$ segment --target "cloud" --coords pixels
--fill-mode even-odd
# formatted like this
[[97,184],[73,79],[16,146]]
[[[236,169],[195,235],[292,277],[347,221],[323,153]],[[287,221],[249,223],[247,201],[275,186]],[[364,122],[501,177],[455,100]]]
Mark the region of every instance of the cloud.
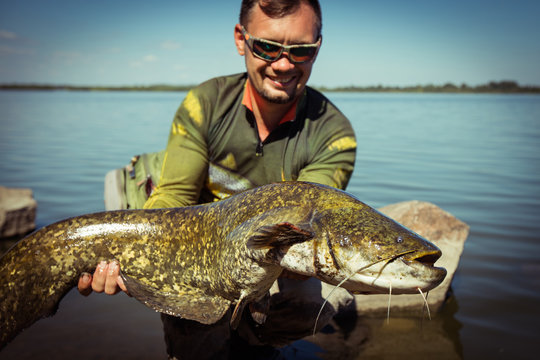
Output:
[[75,51],[55,51],[53,54],[54,57],[61,59],[77,59],[82,57],[84,56],[80,53]]
[[53,57],[53,61],[66,65],[73,65],[79,63],[80,61],[85,59],[85,57],[81,53],[74,51],[57,51],[52,54]]
[[119,54],[123,52],[122,48],[120,47],[111,47],[103,49],[103,52],[111,54]]
[[0,54],[7,55],[27,55],[35,53],[34,49],[29,48],[24,44],[28,45],[27,39],[21,38],[15,33],[4,29],[0,29]]
[[18,37],[15,33],[5,30],[0,30],[0,39],[4,39],[11,40],[17,39]]
[[140,59],[134,61],[129,64],[131,65],[129,66],[138,68],[150,63],[156,62],[159,59],[154,55],[150,54],[145,56]]
[[143,61],[147,63],[152,62],[153,62],[157,61],[157,57],[153,55],[145,55],[147,56],[143,57]]
[[21,48],[17,48],[6,46],[4,46],[0,45],[0,54],[4,54],[23,55],[27,55],[32,54],[35,52],[33,50]]
[[161,48],[167,50],[175,50],[180,48],[181,46],[181,44],[177,42],[173,41],[166,41],[162,43],[161,44]]

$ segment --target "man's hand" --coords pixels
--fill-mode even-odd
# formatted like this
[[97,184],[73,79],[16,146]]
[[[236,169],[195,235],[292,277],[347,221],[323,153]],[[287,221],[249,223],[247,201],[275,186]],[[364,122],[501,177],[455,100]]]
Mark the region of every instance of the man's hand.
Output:
[[123,291],[129,294],[122,279],[119,275],[120,268],[118,262],[114,261],[108,263],[105,261],[101,261],[98,265],[93,275],[86,273],[81,274],[78,284],[78,290],[82,295],[87,296],[93,291],[100,293],[105,292],[106,294],[113,295],[121,291]]

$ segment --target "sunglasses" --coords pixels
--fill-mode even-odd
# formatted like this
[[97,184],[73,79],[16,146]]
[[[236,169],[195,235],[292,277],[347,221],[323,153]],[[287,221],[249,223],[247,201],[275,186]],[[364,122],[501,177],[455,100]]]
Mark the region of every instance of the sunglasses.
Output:
[[312,60],[316,54],[321,42],[321,36],[316,43],[310,44],[284,45],[280,43],[251,36],[242,25],[242,33],[247,44],[253,55],[263,60],[271,62],[278,60],[284,52],[287,52],[289,60],[293,63],[303,63]]

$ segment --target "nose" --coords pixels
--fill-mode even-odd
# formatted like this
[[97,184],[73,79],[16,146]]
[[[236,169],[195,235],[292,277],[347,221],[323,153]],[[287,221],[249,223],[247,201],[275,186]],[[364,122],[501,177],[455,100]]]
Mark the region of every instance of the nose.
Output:
[[284,72],[294,69],[295,64],[291,62],[288,57],[288,53],[284,51],[279,59],[271,63],[272,68],[277,71]]

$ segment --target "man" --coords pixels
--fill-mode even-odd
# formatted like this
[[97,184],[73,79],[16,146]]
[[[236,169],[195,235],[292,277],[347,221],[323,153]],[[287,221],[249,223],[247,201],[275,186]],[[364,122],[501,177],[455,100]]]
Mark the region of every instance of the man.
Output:
[[[354,134],[349,121],[321,94],[306,86],[315,60],[322,42],[321,30],[322,26],[320,7],[317,0],[243,0],[239,23],[234,28],[234,38],[238,53],[245,58],[247,73],[211,79],[189,92],[176,114],[171,129],[159,185],[147,202],[145,208],[177,207],[218,200],[240,191],[267,183],[291,180],[316,182],[344,189],[348,182],[354,166],[356,145]],[[79,282],[79,290],[83,293],[94,291],[110,294],[126,289],[118,275],[118,264],[104,262],[99,264],[94,275],[84,274]],[[168,338],[168,349],[174,347]],[[165,329],[169,320],[165,319]]]

